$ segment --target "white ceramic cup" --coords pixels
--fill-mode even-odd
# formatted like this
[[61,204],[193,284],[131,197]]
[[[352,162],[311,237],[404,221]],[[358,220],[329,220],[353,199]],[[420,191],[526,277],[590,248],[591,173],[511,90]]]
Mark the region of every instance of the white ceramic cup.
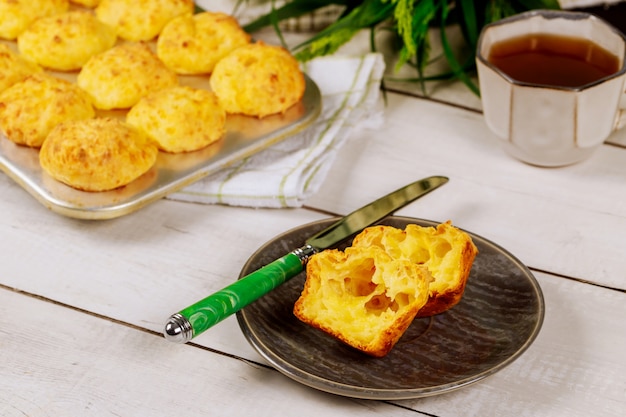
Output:
[[[605,141],[613,131],[622,127],[626,121],[625,97],[624,88],[626,80],[626,37],[616,29],[597,17],[586,13],[562,11],[535,10],[510,17],[485,26],[479,38],[476,59],[484,117],[487,125],[496,136],[503,140],[506,151],[516,158],[527,163],[540,166],[562,166],[578,162],[586,158]],[[581,87],[556,87],[520,82],[511,78],[487,61],[492,46],[496,43],[533,33],[539,33],[585,39],[593,42],[619,58],[619,70],[613,74]]]

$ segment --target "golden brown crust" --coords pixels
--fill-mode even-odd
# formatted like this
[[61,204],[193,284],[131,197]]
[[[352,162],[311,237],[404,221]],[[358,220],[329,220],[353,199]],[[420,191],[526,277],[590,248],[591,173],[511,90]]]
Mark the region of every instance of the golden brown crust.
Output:
[[406,227],[404,231],[388,226],[374,226],[366,229],[354,238],[352,246],[374,246],[381,247],[395,259],[405,259],[427,267],[434,279],[429,288],[430,295],[427,303],[420,311],[417,316],[424,317],[441,313],[451,308],[459,302],[462,297],[474,259],[478,251],[468,234],[456,228],[449,221],[433,227],[423,227],[411,224]]
[[91,95],[95,107],[104,110],[129,108],[136,104],[140,99],[149,93],[173,86],[178,84],[178,79],[175,73],[166,67],[155,55],[145,43],[128,42],[114,47],[104,52],[94,56],[84,65],[77,78],[77,85]]
[[418,317],[426,317],[441,313],[448,310],[456,305],[462,298],[469,276],[473,262],[478,251],[471,240],[465,240],[458,244],[460,249],[460,255],[457,264],[457,271],[455,284],[443,290],[438,291],[435,288],[430,295],[428,303],[418,312]]
[[26,60],[16,53],[7,45],[3,43],[0,43],[0,93],[30,75],[37,73],[41,73],[43,69],[37,65]]
[[67,11],[69,7],[69,0],[0,0],[0,38],[11,40],[16,39],[32,22],[41,17],[53,15]]
[[157,143],[159,149],[173,153],[194,151],[205,147],[221,138],[225,132],[226,114],[219,104],[215,95],[211,92],[184,86],[177,86],[155,92],[143,98],[128,112],[126,120],[129,124],[141,130]]
[[120,38],[132,41],[148,41],[156,37],[170,20],[181,15],[192,15],[195,6],[193,0],[156,0],[144,1],[137,5],[137,0],[101,0],[100,4],[95,9],[97,18],[115,28]]
[[110,49],[115,44],[117,37],[115,31],[112,27],[101,22],[90,12],[77,10],[38,19],[31,24],[26,30],[19,35],[17,42],[21,54],[28,59],[50,69],[65,71],[80,69],[92,56]]
[[149,170],[155,163],[158,151],[157,147],[141,132],[117,119],[109,118],[96,118],[87,120],[68,122],[58,125],[47,137],[40,150],[40,162],[43,169],[53,178],[74,188],[85,191],[105,191],[115,189],[131,182]]
[[75,85],[63,80],[42,73],[30,76],[12,86],[0,94],[0,128],[7,138],[18,144],[33,147],[39,147],[53,128],[58,124],[65,121],[86,119],[94,117],[95,112],[87,94]]
[[212,72],[218,61],[237,48],[246,45],[250,42],[250,36],[239,25],[238,21],[232,16],[222,13],[203,12],[192,16],[188,15],[179,16],[168,23],[161,33],[157,41],[157,55],[167,66],[179,74],[207,74]]
[[281,47],[258,42],[238,48],[217,63],[211,76],[210,83],[221,104],[227,112],[259,117],[264,117],[271,114],[282,113],[301,100],[305,90],[305,79],[297,61],[288,51]]
[[70,0],[70,3],[72,3],[83,6],[91,8],[98,6],[101,0]]
[[393,259],[379,247],[362,247],[360,248],[347,248],[344,252],[337,250],[327,250],[311,256],[306,268],[307,278],[301,295],[294,305],[294,315],[304,322],[371,356],[378,357],[385,356],[399,340],[428,298],[428,286],[430,277],[425,269],[409,261]]

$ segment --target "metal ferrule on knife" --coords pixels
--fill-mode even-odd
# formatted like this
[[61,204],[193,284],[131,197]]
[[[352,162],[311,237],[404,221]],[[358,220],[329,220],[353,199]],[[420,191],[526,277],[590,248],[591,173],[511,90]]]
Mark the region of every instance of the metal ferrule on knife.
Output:
[[318,250],[309,244],[307,244],[303,246],[292,251],[291,253],[297,256],[300,260],[304,268],[311,256],[318,252]]

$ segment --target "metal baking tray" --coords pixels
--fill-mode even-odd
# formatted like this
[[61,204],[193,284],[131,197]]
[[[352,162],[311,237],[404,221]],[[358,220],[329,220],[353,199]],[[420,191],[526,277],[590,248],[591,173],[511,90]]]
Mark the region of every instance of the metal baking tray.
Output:
[[[129,184],[114,190],[102,192],[87,192],[74,189],[55,180],[40,168],[38,149],[15,145],[0,132],[0,168],[41,203],[54,212],[70,217],[84,219],[110,219],[128,214],[189,184],[269,147],[306,128],[317,118],[321,110],[321,94],[316,84],[306,76],[306,89],[302,100],[283,113],[270,116],[261,119],[238,115],[228,115],[225,136],[218,142],[198,151],[178,154],[159,153],[156,163],[148,172]],[[208,89],[208,78],[179,76],[180,84]],[[107,111],[98,114],[124,118],[126,112]],[[58,76],[71,79],[76,75],[53,73]]]

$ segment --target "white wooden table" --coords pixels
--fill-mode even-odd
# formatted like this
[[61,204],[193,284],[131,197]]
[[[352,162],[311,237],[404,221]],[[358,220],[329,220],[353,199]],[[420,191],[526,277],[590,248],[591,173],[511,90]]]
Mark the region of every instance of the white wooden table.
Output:
[[[626,147],[625,132],[618,133],[588,161],[564,168],[545,169],[524,165],[505,154],[485,125],[474,98],[456,85],[436,92],[454,104],[397,93],[388,94],[385,123],[379,130],[361,131],[343,148],[322,189],[303,208],[278,210],[209,206],[161,200],[131,215],[108,221],[79,221],[49,212],[8,177],[0,173],[0,416],[69,416],[350,416],[626,416]],[[407,183],[432,174],[448,175],[450,183],[403,209],[397,214],[438,221],[452,220],[454,224],[496,242],[527,264],[541,285],[546,305],[545,323],[537,339],[520,358],[501,371],[477,383],[448,394],[414,400],[376,401],[344,398],[305,387],[269,367],[244,338],[233,316],[185,345],[168,344],[160,334],[167,316],[235,280],[248,257],[261,245],[287,229],[332,215],[342,215]]]

